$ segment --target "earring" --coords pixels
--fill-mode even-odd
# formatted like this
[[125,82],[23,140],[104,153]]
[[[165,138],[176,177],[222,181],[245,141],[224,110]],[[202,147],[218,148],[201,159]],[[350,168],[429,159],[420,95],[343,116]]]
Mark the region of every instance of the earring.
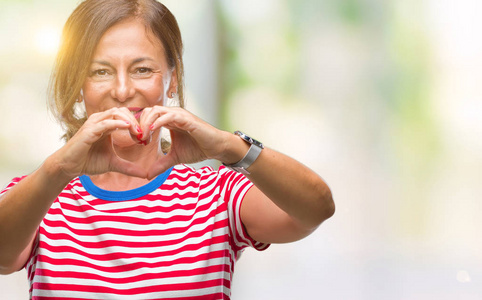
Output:
[[80,94],[79,96],[76,100],[76,102],[81,103],[83,100],[83,89],[80,90]]
[[177,93],[172,92],[171,91],[170,98],[174,98],[176,94]]

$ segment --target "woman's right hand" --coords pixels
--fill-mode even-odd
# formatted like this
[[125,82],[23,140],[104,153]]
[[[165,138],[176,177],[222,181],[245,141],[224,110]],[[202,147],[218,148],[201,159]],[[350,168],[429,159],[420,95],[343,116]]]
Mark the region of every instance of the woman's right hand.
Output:
[[91,175],[100,174],[108,172],[119,172],[127,175],[145,178],[147,176],[146,171],[135,164],[119,157],[114,151],[111,134],[116,130],[120,129],[128,130],[132,136],[139,135],[137,129],[139,125],[137,121],[127,108],[112,108],[102,112],[92,114],[78,131],[63,147],[53,154],[56,162],[63,173],[70,178],[86,174]]
[[19,270],[27,261],[31,252],[39,225],[55,200],[69,182],[75,177],[85,174],[93,175],[113,171],[140,177],[147,177],[147,172],[131,162],[121,159],[114,151],[111,134],[116,130],[126,130],[136,138],[138,122],[127,108],[113,108],[102,112],[92,114],[74,136],[62,147],[47,158],[43,165],[34,172],[23,179],[5,193],[0,196],[0,274],[8,274]]

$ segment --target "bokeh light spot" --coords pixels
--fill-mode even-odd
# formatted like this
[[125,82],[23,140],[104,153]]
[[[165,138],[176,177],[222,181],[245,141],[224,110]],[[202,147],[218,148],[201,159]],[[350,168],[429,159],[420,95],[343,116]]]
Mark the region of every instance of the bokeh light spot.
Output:
[[60,34],[59,30],[54,28],[48,27],[43,27],[38,30],[35,36],[35,44],[37,49],[40,53],[50,55],[54,54],[57,50],[60,42]]

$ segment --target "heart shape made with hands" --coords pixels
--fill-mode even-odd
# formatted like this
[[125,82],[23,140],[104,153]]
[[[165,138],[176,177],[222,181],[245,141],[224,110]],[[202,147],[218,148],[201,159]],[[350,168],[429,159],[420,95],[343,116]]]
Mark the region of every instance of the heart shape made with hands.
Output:
[[[161,137],[160,132],[158,133],[150,131],[143,140],[143,134],[141,133],[135,136],[126,129],[119,129],[112,132],[108,138],[106,135],[106,142],[108,143],[103,146],[110,149],[111,155],[106,156],[110,158],[109,165],[111,170],[127,175],[150,179],[152,179],[165,171],[177,163],[172,155],[171,151],[164,153],[161,150]],[[153,158],[149,159],[153,162],[149,163],[146,167],[144,159],[144,167],[140,163],[131,161],[121,157],[122,148],[135,146],[136,144],[144,147],[148,147],[152,149],[147,152],[143,152],[144,148],[138,153],[145,156],[148,155]],[[153,138],[154,134],[158,136],[158,138]]]
[[[79,131],[77,137],[72,139],[79,142],[68,143],[78,150],[72,153],[83,153],[81,174],[99,174],[107,172],[119,172],[127,175],[151,179],[177,164],[182,163],[194,163],[210,158],[216,158],[221,146],[225,144],[221,132],[214,127],[181,108],[169,108],[157,106],[144,110],[142,116],[138,119],[120,109],[112,109],[99,113],[91,115]],[[169,130],[171,138],[170,150],[165,154],[160,150],[160,133],[163,128]],[[69,161],[75,161],[81,157],[71,155]],[[135,147],[148,147],[144,149],[135,149]],[[79,162],[73,163],[79,167]],[[126,114],[129,120],[125,120]],[[142,129],[144,133],[141,137]]]

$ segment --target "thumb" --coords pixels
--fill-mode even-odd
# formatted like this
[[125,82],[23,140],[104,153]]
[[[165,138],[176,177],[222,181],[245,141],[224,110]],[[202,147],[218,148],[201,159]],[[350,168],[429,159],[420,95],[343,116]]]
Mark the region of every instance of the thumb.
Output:
[[134,163],[123,159],[118,157],[114,157],[111,166],[111,170],[114,172],[118,172],[126,175],[138,177],[143,178],[147,178],[147,173],[145,169]]
[[147,179],[151,180],[152,179],[156,177],[157,175],[161,174],[171,167],[176,164],[176,163],[173,157],[169,153],[165,155],[162,155],[152,164],[147,173]]

